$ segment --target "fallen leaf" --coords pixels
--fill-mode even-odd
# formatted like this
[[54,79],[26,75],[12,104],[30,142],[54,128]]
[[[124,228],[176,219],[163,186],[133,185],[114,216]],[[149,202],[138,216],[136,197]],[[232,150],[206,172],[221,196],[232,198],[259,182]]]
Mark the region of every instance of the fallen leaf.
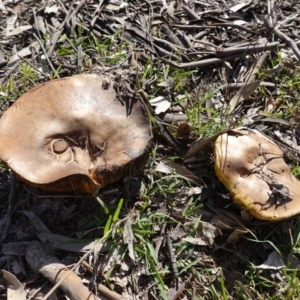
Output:
[[107,254],[104,259],[102,259],[99,265],[99,269],[101,274],[104,274],[109,271],[110,268],[115,264],[121,264],[119,257],[119,247],[116,247],[113,249],[108,253]]
[[131,218],[127,218],[127,220],[124,226],[123,239],[124,243],[128,245],[129,258],[130,257],[134,262],[135,260],[135,253],[133,247],[134,237],[131,226]]
[[17,20],[18,16],[19,15],[15,14],[7,18],[6,23],[6,33],[8,33],[12,30],[14,29],[14,25]]
[[203,182],[199,177],[195,176],[192,172],[182,165],[180,165],[171,161],[168,161],[169,166],[178,174],[192,181],[196,184],[197,184],[202,187],[204,183]]
[[230,107],[230,112],[232,112],[234,110],[238,103],[239,103],[245,100],[249,99],[250,95],[253,94],[259,85],[261,81],[259,79],[258,81],[254,81],[247,84],[246,84],[238,90],[235,96],[233,96],[229,103]]
[[203,186],[199,187],[192,187],[188,189],[187,194],[188,196],[197,195],[201,194],[202,192]]
[[256,266],[256,268],[261,269],[275,270],[279,270],[285,267],[287,267],[286,266],[281,256],[275,251],[273,251],[273,252],[269,254],[268,259],[262,264],[258,266]]
[[21,59],[20,58],[20,57],[24,57],[29,55],[32,54],[32,48],[34,48],[36,52],[37,52],[40,47],[38,42],[36,41],[24,48],[19,51],[12,56],[11,56],[9,61],[7,65],[9,67],[10,67],[16,62]]
[[6,243],[2,245],[1,253],[4,254],[8,255],[25,256],[25,251],[29,243],[30,242],[15,242],[11,243]]
[[0,10],[4,12],[5,14],[7,11],[7,10],[5,6],[6,5],[4,5],[2,0],[0,0]]
[[243,275],[239,272],[237,272],[233,270],[226,270],[228,269],[224,268],[225,267],[221,268],[221,272],[222,276],[225,280],[226,283],[230,286],[234,286],[237,280],[242,281],[243,281]]
[[230,243],[231,244],[237,242],[240,236],[249,233],[249,231],[244,229],[235,229],[228,237],[226,241],[226,243]]
[[236,12],[247,6],[251,4],[252,0],[244,2],[243,2],[235,5],[230,8],[231,13],[232,12]]
[[198,155],[204,150],[213,142],[217,139],[219,135],[226,133],[229,130],[227,129],[224,130],[208,138],[198,141],[192,145],[185,156],[185,159],[188,159],[194,157]]
[[7,37],[8,37],[19,34],[25,31],[32,29],[32,25],[23,25],[25,26],[20,26],[9,31],[7,31],[6,36]]
[[2,270],[3,277],[5,278],[8,283],[7,290],[7,299],[12,300],[26,300],[26,294],[21,283],[19,281],[13,274],[5,270]]
[[289,264],[288,265],[290,268],[297,269],[299,270],[300,266],[300,262],[299,260],[294,254],[290,253],[287,256],[287,260]]
[[41,219],[34,214],[34,213],[29,211],[23,210],[22,213],[26,215],[29,218],[35,229],[38,233],[50,233],[50,231],[47,227],[41,220]]
[[[196,231],[196,233],[195,238],[204,241],[206,245],[212,246],[214,242],[214,238],[220,235],[220,231],[213,225],[207,222],[196,220],[197,221],[188,222],[184,223],[184,228],[186,232],[189,232]],[[187,237],[188,240],[191,237]],[[196,240],[196,242],[201,242],[197,240]]]
[[60,7],[58,5],[55,5],[51,6],[47,6],[44,11],[45,14],[52,14],[50,13],[56,14],[60,11]]
[[156,163],[156,165],[154,169],[156,172],[160,172],[166,174],[171,174],[173,170],[172,169],[171,167],[167,165],[163,162],[158,162],[160,163]]
[[41,34],[46,34],[47,30],[45,25],[44,20],[42,16],[37,16],[36,19],[36,23],[37,29],[41,32],[43,33]]
[[243,25],[249,23],[243,20],[235,20],[234,19],[233,24],[239,25]]
[[156,107],[155,109],[155,113],[158,114],[159,114],[166,111],[170,108],[171,104],[166,98],[162,96],[158,96],[150,100],[149,101],[151,105]]
[[174,230],[171,231],[170,236],[174,241],[178,240],[187,235],[187,234],[183,229],[181,225],[177,225]]
[[183,240],[181,241],[185,241],[192,244],[197,245],[206,246],[208,245],[207,241],[203,240],[205,239],[199,238],[190,237],[186,237],[181,239]]

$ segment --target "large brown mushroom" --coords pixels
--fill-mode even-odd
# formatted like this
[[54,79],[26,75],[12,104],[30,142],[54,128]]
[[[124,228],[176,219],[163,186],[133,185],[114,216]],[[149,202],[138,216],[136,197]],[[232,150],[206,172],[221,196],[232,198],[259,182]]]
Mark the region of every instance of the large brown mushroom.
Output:
[[218,137],[214,145],[215,170],[217,175],[220,180],[231,193],[236,202],[255,216],[260,219],[275,221],[289,218],[300,213],[300,183],[291,172],[290,169],[283,159],[283,152],[272,140],[256,130],[234,130],[223,134]]
[[20,97],[3,115],[0,121],[0,158],[5,163],[22,179],[28,183],[46,190],[61,191],[67,191],[80,190],[91,193],[136,171],[146,159],[152,139],[151,127],[148,114],[143,104],[137,96],[118,98],[111,80],[95,75],[78,75],[72,77],[50,81],[32,89]]

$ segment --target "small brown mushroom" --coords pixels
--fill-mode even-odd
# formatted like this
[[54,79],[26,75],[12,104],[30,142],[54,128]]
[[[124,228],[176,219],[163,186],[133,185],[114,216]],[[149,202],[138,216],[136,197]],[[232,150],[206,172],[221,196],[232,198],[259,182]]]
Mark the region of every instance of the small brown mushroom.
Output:
[[260,219],[275,221],[287,219],[300,213],[300,182],[293,175],[290,169],[283,159],[283,152],[274,142],[267,137],[256,130],[237,130],[228,132],[219,136],[216,141],[214,146],[215,170],[217,175],[220,180],[231,193],[236,202],[256,217]]
[[20,97],[3,115],[0,121],[0,158],[22,179],[28,183],[46,190],[61,191],[67,191],[80,190],[91,193],[136,171],[146,159],[152,139],[151,127],[148,114],[142,102],[137,97],[118,99],[111,80],[95,75],[89,75],[85,74],[47,82],[32,89]]

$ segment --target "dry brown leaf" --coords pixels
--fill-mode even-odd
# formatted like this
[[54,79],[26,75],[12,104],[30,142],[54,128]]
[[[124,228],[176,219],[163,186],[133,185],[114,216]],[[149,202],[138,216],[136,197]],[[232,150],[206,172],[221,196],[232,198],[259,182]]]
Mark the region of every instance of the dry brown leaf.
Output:
[[193,237],[188,237],[182,239],[192,243],[196,243],[199,245],[201,245],[197,243],[203,243],[200,241],[202,241],[207,245],[211,246],[214,242],[214,238],[220,235],[220,231],[213,225],[207,222],[199,221],[200,220],[196,220],[191,222],[187,222],[184,224],[184,228],[186,232],[196,231],[195,239],[195,241]]
[[131,218],[128,217],[124,226],[123,239],[124,243],[128,245],[128,253],[130,258],[134,261],[135,261],[135,253],[133,247],[134,237],[131,226]]
[[38,42],[33,42],[27,47],[22,49],[16,53],[12,56],[11,56],[9,61],[7,65],[9,67],[10,67],[16,62],[21,59],[19,58],[21,57],[25,57],[31,54],[32,52],[32,47],[37,52],[40,47]]
[[213,142],[218,138],[218,136],[228,131],[228,129],[226,129],[216,134],[211,137],[201,140],[192,145],[185,156],[185,159],[188,159],[194,157],[198,155],[204,150]]
[[5,270],[2,270],[3,277],[5,278],[8,283],[7,290],[7,299],[12,300],[26,300],[26,294],[21,283],[19,281],[13,274]]
[[252,2],[252,0],[248,0],[250,1],[246,1],[235,5],[230,8],[230,11],[235,12],[236,12],[251,4]]
[[226,243],[232,243],[230,244],[237,242],[240,236],[249,233],[249,231],[244,229],[235,229],[229,236],[226,241]]
[[47,31],[44,20],[42,16],[37,16],[36,19],[36,23],[37,29],[41,32],[43,33],[41,34],[46,34],[47,32]]
[[208,244],[206,240],[202,238],[186,237],[185,237],[181,239],[183,240],[181,241],[185,241],[192,244],[196,245],[207,246]]
[[24,26],[20,26],[11,30],[6,33],[6,37],[8,37],[19,34],[30,29],[32,29],[32,25],[22,25]]
[[182,165],[180,165],[171,161],[168,161],[169,166],[178,174],[192,181],[196,184],[197,184],[202,187],[204,183],[203,183],[199,177],[195,176],[192,172]]
[[256,89],[259,85],[261,81],[259,79],[258,81],[254,81],[244,85],[243,87],[238,90],[235,96],[233,96],[229,103],[230,107],[230,112],[232,112],[239,103],[245,100],[249,99],[250,95],[253,94]]

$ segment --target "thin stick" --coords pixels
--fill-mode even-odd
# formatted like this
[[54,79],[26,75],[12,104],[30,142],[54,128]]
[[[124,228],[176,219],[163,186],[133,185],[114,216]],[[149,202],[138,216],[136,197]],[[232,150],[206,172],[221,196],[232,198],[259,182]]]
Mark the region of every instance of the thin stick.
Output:
[[[48,279],[50,282],[58,284],[61,290],[70,298],[74,300],[91,299],[89,300],[95,299],[94,300],[98,299],[82,282],[80,277],[70,270],[58,259],[54,256],[46,254],[40,242],[34,241],[27,246],[26,251],[26,259],[30,267],[33,271],[38,272]],[[52,288],[48,293],[43,299],[47,299],[53,292],[56,288]]]
[[34,69],[42,75],[50,80],[53,79],[48,75],[46,74],[41,71],[31,63],[27,60],[21,56],[18,56],[19,58],[28,64]]
[[288,44],[292,49],[297,59],[300,60],[300,51],[296,43],[290,38],[282,32],[277,28],[273,26],[272,26],[270,22],[266,20],[266,24],[269,29],[280,38],[284,40],[284,41],[288,43]]
[[[64,275],[53,287],[47,294],[48,295],[44,296],[42,300],[47,300],[47,296],[48,298],[56,288],[62,283],[64,279],[80,265],[88,256],[90,254],[93,252],[93,249],[91,249],[83,255],[81,259]],[[101,243],[106,240],[106,239],[109,235],[111,232],[111,230],[109,230],[106,235],[103,236],[97,243],[97,244]]]
[[41,47],[47,61],[50,67],[54,73],[55,75],[56,73],[57,78],[60,78],[53,66],[50,60],[42,43],[35,33],[33,33],[33,35],[38,42],[40,46]]
[[[97,287],[98,292],[104,296],[112,300],[124,300],[125,298],[121,295],[111,290],[105,286],[101,284],[98,284]],[[95,274],[94,273],[92,266],[85,261],[83,261],[82,264],[91,274]],[[97,275],[96,273],[96,277],[99,277],[98,273]]]
[[[47,61],[49,65],[52,70],[57,76],[59,79],[59,76],[53,66],[49,58],[43,45],[41,41],[41,37],[40,33],[38,29],[36,15],[34,7],[33,9],[33,13],[35,25],[37,31],[38,37],[33,31],[33,35],[38,42],[40,46],[41,47]],[[52,79],[49,77],[48,77],[48,78]]]

